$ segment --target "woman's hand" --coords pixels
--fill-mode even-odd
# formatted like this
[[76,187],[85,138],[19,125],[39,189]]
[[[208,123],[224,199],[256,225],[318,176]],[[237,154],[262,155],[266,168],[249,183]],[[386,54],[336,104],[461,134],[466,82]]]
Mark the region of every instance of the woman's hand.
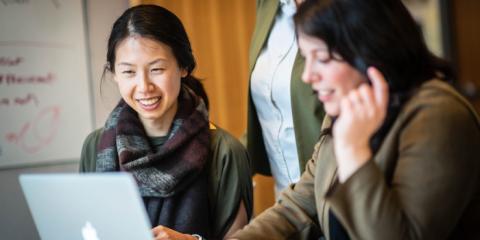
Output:
[[160,225],[152,229],[154,235],[154,239],[157,240],[195,240],[197,239],[193,236],[188,234],[183,234],[172,229]]
[[334,149],[336,156],[338,167],[338,173],[340,182],[344,182],[364,164],[372,157],[369,141],[372,136],[378,129],[384,121],[386,115],[388,102],[388,86],[384,77],[376,68],[370,67],[367,72],[372,83],[372,87],[365,83],[361,85],[356,89],[351,90],[348,95],[341,100],[340,105],[340,113],[334,125],[333,129]]

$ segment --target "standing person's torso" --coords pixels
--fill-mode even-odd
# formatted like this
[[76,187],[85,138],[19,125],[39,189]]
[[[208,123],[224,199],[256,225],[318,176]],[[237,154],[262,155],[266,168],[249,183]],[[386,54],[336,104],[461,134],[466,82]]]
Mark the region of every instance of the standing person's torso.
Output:
[[252,72],[250,90],[258,117],[272,174],[275,179],[275,189],[277,193],[291,183],[298,181],[300,174],[300,168],[298,158],[293,121],[291,98],[291,77],[293,67],[298,50],[292,17],[296,10],[296,6],[294,1],[280,1],[280,3],[270,33],[258,58]]

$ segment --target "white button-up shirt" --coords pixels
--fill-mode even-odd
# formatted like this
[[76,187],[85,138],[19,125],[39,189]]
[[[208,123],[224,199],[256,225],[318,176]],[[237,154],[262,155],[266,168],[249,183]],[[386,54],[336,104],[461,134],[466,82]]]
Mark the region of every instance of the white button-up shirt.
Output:
[[298,181],[300,176],[300,169],[294,132],[291,105],[290,83],[292,70],[296,55],[298,50],[296,40],[293,20],[293,16],[296,11],[296,5],[294,0],[280,0],[280,8],[275,18],[275,22],[272,28],[267,41],[258,58],[252,73],[251,80],[251,91],[253,100],[262,130],[263,137],[271,168],[272,174],[275,180],[275,191],[277,198],[280,191],[290,184]]

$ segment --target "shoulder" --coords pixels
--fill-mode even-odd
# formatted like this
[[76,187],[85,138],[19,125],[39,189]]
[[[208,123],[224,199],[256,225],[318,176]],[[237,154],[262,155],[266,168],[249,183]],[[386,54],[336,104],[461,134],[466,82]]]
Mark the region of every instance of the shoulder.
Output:
[[448,84],[437,80],[433,80],[423,84],[405,106],[399,115],[391,130],[389,135],[399,137],[399,148],[406,151],[427,152],[432,157],[435,151],[442,153],[444,161],[449,161],[448,154],[460,156],[462,154],[469,152],[473,155],[478,156],[477,154],[469,151],[480,146],[480,121],[478,116],[472,105],[453,88]]
[[[240,141],[223,129],[217,128],[211,130],[212,132],[210,160],[210,172],[211,170],[210,178],[219,185],[242,184],[248,184],[251,180],[251,162],[246,149],[240,142]],[[226,180],[226,182],[221,182]]]
[[473,106],[457,91],[450,85],[445,82],[437,80],[430,80],[422,85],[417,92],[407,104],[402,112],[404,116],[409,118],[413,115],[431,115],[440,119],[438,119],[442,124],[450,122],[454,123],[469,122],[480,127],[480,119]]
[[88,144],[97,143],[103,131],[103,128],[100,128],[95,130],[88,135],[87,136],[84,142],[84,144]]
[[[240,172],[240,174],[251,175],[250,162],[246,149],[239,140],[226,131],[220,128],[211,129],[212,136],[211,143],[211,163],[214,171],[220,174],[224,174],[228,172]],[[223,171],[218,171],[221,169]]]
[[95,170],[96,151],[99,140],[101,135],[103,131],[103,127],[92,132],[85,138],[82,149],[80,161],[80,171],[83,172],[91,172]]
[[216,128],[210,130],[212,134],[211,145],[212,150],[216,151],[220,151],[224,154],[241,154],[246,153],[246,150],[239,140],[226,131],[220,128],[216,127]]
[[264,11],[277,6],[279,4],[280,0],[256,0],[256,4],[257,12],[261,12],[262,10]]
[[88,135],[84,141],[83,146],[84,149],[90,151],[96,151],[96,146],[97,146],[101,135],[103,131],[103,127],[99,129],[95,130]]

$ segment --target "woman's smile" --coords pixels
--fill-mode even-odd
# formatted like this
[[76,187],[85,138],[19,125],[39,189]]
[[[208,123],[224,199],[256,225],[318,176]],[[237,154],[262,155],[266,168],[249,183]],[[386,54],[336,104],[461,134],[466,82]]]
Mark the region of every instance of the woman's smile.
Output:
[[142,108],[143,109],[147,111],[150,111],[155,109],[160,105],[162,97],[152,97],[150,98],[140,98],[136,99],[136,100]]
[[334,92],[336,92],[332,89],[321,89],[316,91],[318,98],[321,102],[327,102],[331,100],[334,96]]

